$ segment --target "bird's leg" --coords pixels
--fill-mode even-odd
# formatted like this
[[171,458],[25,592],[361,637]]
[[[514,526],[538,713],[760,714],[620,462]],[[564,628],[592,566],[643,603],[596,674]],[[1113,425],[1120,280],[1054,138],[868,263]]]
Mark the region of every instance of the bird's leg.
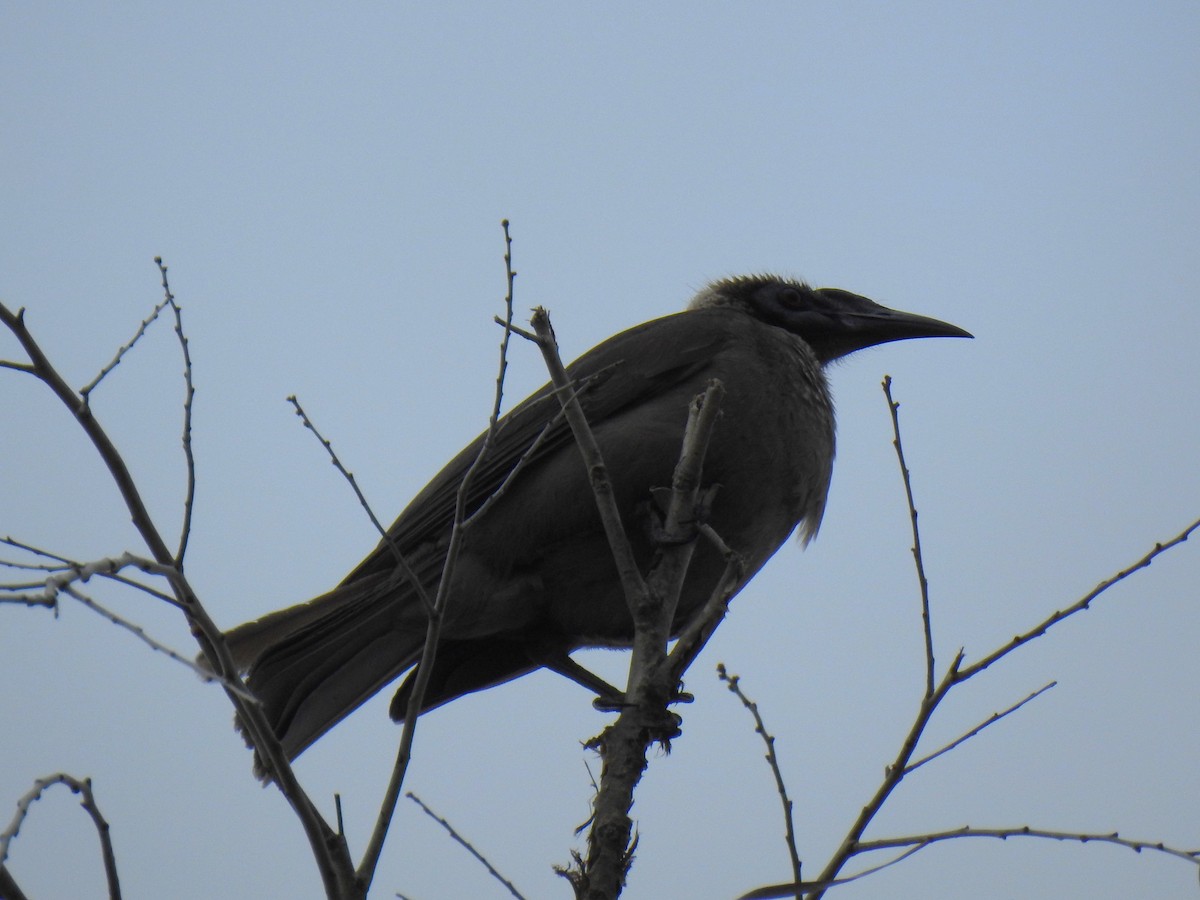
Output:
[[[602,712],[618,712],[628,704],[624,692],[613,686],[574,660],[560,648],[539,647],[531,650],[531,657],[542,666],[564,676],[596,694],[596,698],[593,702],[593,707]],[[690,693],[678,691],[668,701],[668,703],[690,703],[695,699]]]

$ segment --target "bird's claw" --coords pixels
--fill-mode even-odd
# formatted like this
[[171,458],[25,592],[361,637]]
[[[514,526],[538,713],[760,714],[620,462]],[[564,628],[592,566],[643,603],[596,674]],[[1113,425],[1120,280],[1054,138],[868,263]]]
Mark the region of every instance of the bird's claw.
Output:
[[[608,694],[598,696],[592,701],[593,708],[601,712],[613,712],[618,713],[634,705],[627,701],[624,694]],[[684,691],[678,691],[667,700],[667,704],[690,703],[694,702],[694,695]]]

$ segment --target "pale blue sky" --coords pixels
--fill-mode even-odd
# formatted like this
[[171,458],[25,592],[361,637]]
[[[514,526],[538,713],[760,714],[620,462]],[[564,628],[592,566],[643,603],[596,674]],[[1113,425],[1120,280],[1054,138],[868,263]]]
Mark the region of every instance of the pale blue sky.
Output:
[[[10,3],[0,15],[0,287],[76,385],[89,381],[160,297],[152,257],[164,256],[185,314],[195,368],[199,494],[187,572],[219,622],[227,626],[328,589],[373,545],[371,525],[283,399],[297,392],[387,519],[486,421],[504,286],[500,218],[513,220],[519,306],[547,305],[569,357],[624,327],[679,309],[709,278],[764,269],[799,276],[962,325],[978,340],[898,343],[853,357],[831,374],[839,412],[839,455],[824,528],[806,552],[790,542],[743,595],[687,681],[696,698],[671,756],[654,758],[635,807],[642,842],[626,896],[725,898],[789,874],[772,782],[747,716],[711,674],[718,659],[742,675],[773,731],[795,803],[802,857],[814,874],[875,787],[914,713],[922,683],[920,627],[907,521],[879,379],[894,375],[921,515],[941,667],[961,645],[978,655],[1066,604],[1200,515],[1196,385],[1200,282],[1200,8],[1193,3],[838,3],[575,5],[68,4]],[[1103,831],[1200,847],[1198,549],[1185,546],[954,697],[930,730],[929,750],[1054,678],[1060,686],[903,785],[870,836],[968,824]],[[276,792],[257,788],[223,694],[85,611],[67,604],[60,615],[0,607],[0,822],[35,777],[60,769],[94,778],[131,897],[319,897],[303,835]],[[567,861],[591,793],[580,744],[605,724],[582,691],[554,675],[537,676],[451,704],[422,723],[410,785],[533,898],[569,895],[549,867]],[[83,559],[141,549],[97,460],[46,390],[12,373],[0,373],[0,531]],[[1010,842],[947,844],[839,892],[838,897],[1195,897],[1197,875],[1186,863],[1118,849]],[[123,447],[164,529],[173,533],[182,500],[178,350],[164,321],[100,389],[95,408]],[[299,774],[325,809],[342,793],[351,843],[361,848],[395,748],[385,693],[301,758]],[[13,849],[12,869],[35,897],[98,896],[103,884],[90,826],[65,791],[42,801]],[[413,806],[402,804],[377,882],[378,896],[502,896],[501,890]],[[187,630],[167,611],[96,585],[95,592],[189,654]],[[508,393],[515,399],[544,380],[536,354],[517,346]],[[599,653],[588,661],[617,679],[625,656]]]

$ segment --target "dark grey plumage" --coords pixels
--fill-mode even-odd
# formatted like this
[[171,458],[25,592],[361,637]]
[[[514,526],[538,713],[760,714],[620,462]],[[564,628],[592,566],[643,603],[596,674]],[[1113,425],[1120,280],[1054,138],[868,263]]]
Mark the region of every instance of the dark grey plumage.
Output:
[[[716,282],[697,294],[687,311],[638,325],[598,345],[570,366],[569,374],[584,386],[580,400],[601,448],[636,555],[644,567],[652,558],[649,505],[652,489],[669,485],[691,399],[714,377],[722,381],[727,392],[704,465],[704,483],[722,485],[709,513],[709,523],[747,561],[743,586],[798,527],[804,543],[816,533],[824,510],[834,454],[834,413],[822,366],[857,349],[903,338],[971,335],[945,322],[886,309],[858,295],[769,276],[747,276]],[[628,646],[633,630],[579,453],[565,424],[560,424],[465,539],[424,708],[428,709],[556,662],[582,646]],[[382,543],[330,593],[239,627],[228,634],[231,650],[292,758],[346,715],[418,661],[427,627],[423,607],[396,566],[391,549]],[[453,459],[413,500],[388,531],[431,594],[441,573],[458,483],[478,452],[478,439]],[[473,482],[468,509],[477,508],[495,490],[559,406],[545,386],[505,416],[493,449]],[[677,630],[702,606],[725,567],[719,555],[703,541],[694,554],[676,612]],[[392,717],[402,719],[412,675],[393,699]]]

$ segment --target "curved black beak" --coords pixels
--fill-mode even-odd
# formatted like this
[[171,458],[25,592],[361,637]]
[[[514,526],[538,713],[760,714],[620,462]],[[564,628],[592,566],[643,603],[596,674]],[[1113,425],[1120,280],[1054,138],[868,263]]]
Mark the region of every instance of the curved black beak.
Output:
[[863,348],[889,342],[916,338],[939,337],[974,338],[972,334],[962,328],[938,319],[888,308],[869,299],[840,289],[822,288],[817,291],[834,302],[825,310],[826,316],[822,333],[808,341],[820,355],[823,363]]

